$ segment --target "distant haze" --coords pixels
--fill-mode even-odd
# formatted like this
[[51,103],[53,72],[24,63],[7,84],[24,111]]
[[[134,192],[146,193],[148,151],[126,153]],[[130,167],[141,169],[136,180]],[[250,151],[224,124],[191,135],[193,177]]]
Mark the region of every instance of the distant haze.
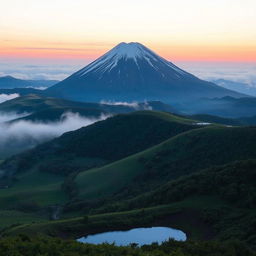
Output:
[[[62,80],[64,79],[76,71],[89,64],[92,60],[75,60],[70,64],[68,60],[60,62],[56,59],[54,62],[50,61],[46,61],[42,62],[38,60],[32,60],[28,61],[28,62],[24,60],[19,62],[11,61],[7,66],[5,62],[0,62],[0,76],[4,76],[9,75],[16,77],[16,78],[37,80],[41,79],[52,80]],[[184,62],[176,61],[175,64],[195,75],[202,79],[208,80],[225,79],[238,82],[243,82],[251,85],[256,83],[256,63],[243,63],[235,62],[237,63],[225,62]]]

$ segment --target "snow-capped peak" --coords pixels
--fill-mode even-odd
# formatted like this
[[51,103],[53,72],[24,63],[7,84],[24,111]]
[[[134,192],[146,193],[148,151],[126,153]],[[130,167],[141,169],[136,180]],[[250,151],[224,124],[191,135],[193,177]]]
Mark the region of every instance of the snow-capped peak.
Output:
[[83,76],[87,74],[92,71],[100,71],[103,73],[108,72],[118,65],[118,63],[121,59],[123,60],[127,60],[129,59],[134,61],[138,67],[138,59],[142,59],[145,61],[156,70],[158,70],[154,63],[158,62],[164,64],[170,68],[171,68],[181,76],[187,73],[180,69],[170,62],[169,62],[152,51],[140,43],[134,42],[127,43],[123,42],[117,45],[105,54],[81,70],[76,74],[79,76]]
[[115,46],[110,52],[109,50],[108,54],[114,55],[125,58],[133,58],[142,57],[144,52],[145,55],[145,48],[142,44],[134,42],[127,43],[123,42]]

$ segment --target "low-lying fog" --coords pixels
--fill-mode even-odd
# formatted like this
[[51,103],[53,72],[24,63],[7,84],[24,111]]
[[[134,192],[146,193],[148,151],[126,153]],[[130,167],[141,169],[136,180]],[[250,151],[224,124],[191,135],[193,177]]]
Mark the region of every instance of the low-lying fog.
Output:
[[21,117],[25,115],[21,115],[14,113],[6,113],[2,112],[0,115],[0,159],[4,157],[9,156],[15,153],[21,152],[23,150],[33,147],[38,144],[49,140],[59,136],[66,132],[75,130],[85,126],[87,126],[95,122],[106,119],[109,116],[103,115],[98,118],[87,118],[82,116],[77,113],[68,112],[63,114],[60,120],[56,122],[45,122],[39,121],[35,122],[27,120],[20,120],[11,122],[7,122]]
[[0,94],[0,103],[2,103],[9,100],[16,98],[20,96],[18,93],[14,93],[10,94]]
[[124,106],[134,108],[136,110],[152,110],[152,108],[147,101],[145,101],[142,103],[134,101],[132,102],[115,101],[107,101],[103,100],[101,101],[100,102],[100,103],[105,105],[120,106]]

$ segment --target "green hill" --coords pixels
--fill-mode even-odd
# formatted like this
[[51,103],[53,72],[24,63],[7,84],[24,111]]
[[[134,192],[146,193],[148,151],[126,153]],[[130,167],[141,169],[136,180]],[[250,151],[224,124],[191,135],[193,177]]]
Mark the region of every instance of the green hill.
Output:
[[41,96],[33,94],[32,94],[20,97],[7,101],[4,102],[0,104],[0,111],[5,112],[14,112],[18,113],[29,112],[27,113],[35,112],[51,108],[73,107],[81,107],[82,104],[78,102],[74,102],[66,100],[59,99],[53,98],[48,98]]
[[182,133],[158,145],[137,154],[97,169],[93,169],[79,174],[76,179],[80,193],[80,196],[83,200],[88,199],[97,199],[118,194],[119,198],[131,196],[151,189],[173,179],[216,165],[228,163],[237,160],[244,160],[252,158],[256,158],[255,145],[256,128],[228,127],[208,127],[193,130]]
[[[164,185],[152,192],[144,194],[135,198],[114,204],[108,207],[112,210],[121,211],[134,209],[138,209],[150,207],[155,207],[161,205],[179,205],[183,210],[180,211],[179,221],[186,221],[185,216],[182,212],[190,211],[192,213],[196,211],[202,218],[201,222],[207,223],[213,228],[217,238],[221,240],[234,239],[245,242],[256,249],[256,239],[254,230],[256,219],[256,213],[255,209],[256,205],[256,160],[247,160],[243,161],[238,161],[225,165],[213,167],[204,170],[191,175],[181,177]],[[209,197],[210,206],[203,202],[201,210],[198,206],[203,197]],[[194,203],[188,205],[188,201],[192,199]],[[221,200],[222,205],[218,205]]]
[[[201,128],[196,121],[165,113],[148,111],[119,115],[64,135],[52,141],[39,146],[32,150],[9,159],[0,165],[1,169],[5,173],[2,182],[9,178],[11,182],[9,188],[0,190],[0,204],[4,206],[1,211],[5,221],[12,222],[3,214],[10,210],[17,215],[21,211],[24,224],[3,230],[3,235],[12,235],[20,233],[75,237],[82,234],[156,225],[178,228],[186,232],[190,239],[215,239],[220,241],[238,239],[256,249],[256,238],[254,232],[256,217],[256,192],[255,188],[256,162],[256,154],[255,147],[256,127],[230,127],[213,125]],[[54,205],[62,208],[62,219],[50,222],[46,221],[45,210]],[[29,199],[24,202],[24,197]]]
[[[149,111],[118,115],[108,119],[80,129],[76,131],[67,133],[58,138],[44,144],[37,146],[36,148],[9,158],[0,165],[1,174],[0,185],[1,187],[11,186],[8,189],[0,190],[0,202],[11,207],[10,203],[13,201],[16,206],[22,199],[23,195],[29,196],[29,198],[38,204],[42,205],[62,203],[65,196],[64,190],[69,194],[74,192],[66,181],[64,189],[61,185],[65,179],[64,174],[68,182],[76,172],[115,161],[150,147],[180,133],[197,127],[192,120],[182,118],[166,113]],[[40,185],[36,186],[33,180],[40,180]]]
[[[192,120],[181,118],[170,114],[150,111],[138,112],[128,114],[118,115],[82,128],[75,131],[66,133],[60,137],[39,146],[31,150],[13,157],[5,161],[0,167],[3,170],[11,164],[13,170],[16,168],[18,172],[32,168],[35,164],[46,163],[48,170],[46,170],[51,172],[49,163],[56,161],[64,162],[62,161],[72,162],[76,158],[80,158],[87,159],[87,163],[98,161],[99,163],[117,160],[145,149],[161,142],[180,133],[197,127]],[[52,171],[59,173],[57,169]],[[67,173],[63,169],[62,173]]]
[[[0,147],[0,160],[5,159],[11,156],[32,148],[39,144],[54,138],[58,134],[57,130],[53,135],[49,129],[55,127],[55,122],[59,122],[56,125],[64,126],[67,130],[73,125],[74,121],[78,128],[88,121],[88,118],[93,120],[122,113],[130,113],[140,110],[151,109],[169,111],[175,110],[170,106],[159,101],[139,103],[107,103],[103,104],[99,103],[87,103],[75,102],[67,100],[40,96],[33,94],[20,97],[4,102],[0,106],[0,114],[2,117],[2,124],[0,124],[0,128],[11,130],[11,135],[9,136],[2,134],[4,141]],[[30,133],[25,131],[24,135],[19,132],[24,125],[28,127],[28,131],[30,127],[32,128],[34,123],[36,125]],[[41,136],[42,129],[37,129],[40,125],[49,126],[49,128],[45,128]]]
[[[84,123],[87,122],[80,117],[96,119],[104,115],[110,115],[110,113],[100,108],[100,104],[81,104],[78,102],[73,102],[51,98],[47,98],[35,95],[29,95],[27,96],[19,97],[12,100],[6,101],[0,104],[0,109],[1,123],[0,125],[1,131],[7,130],[7,133],[1,132],[0,159],[6,159],[6,158],[32,148],[41,143],[49,140],[57,136],[58,132],[51,133],[50,129],[55,126],[54,122],[58,122],[56,125],[65,126],[64,130],[70,128],[68,126],[73,119],[77,120],[79,128],[79,121]],[[43,132],[39,127],[41,125],[49,128],[45,128]],[[24,131],[22,130],[24,126],[28,127]],[[71,111],[75,115],[68,115]],[[67,123],[63,123],[66,119]],[[42,136],[41,133],[45,133]]]
[[236,126],[249,125],[246,122],[238,119],[227,118],[216,116],[204,114],[198,114],[196,115],[192,115],[187,117],[194,119],[192,120],[196,120],[204,122],[214,123],[226,125],[232,126]]
[[255,206],[256,202],[256,186],[255,182],[256,168],[256,160],[247,160],[243,161],[239,161],[228,164],[209,168],[191,175],[185,176],[167,183],[152,191],[128,200],[122,200],[114,202],[106,208],[99,208],[97,212],[106,212],[99,214],[91,214],[86,220],[82,217],[64,219],[56,221],[22,225],[12,228],[6,230],[6,235],[13,235],[23,233],[36,235],[41,233],[53,236],[75,237],[88,234],[95,232],[103,232],[109,230],[116,230],[159,225],[169,226],[183,230],[188,236],[189,240],[204,240],[213,239],[217,241],[228,241],[236,239],[248,245],[252,248],[256,249],[256,239],[254,230],[256,218]]
[[30,113],[34,114],[38,112],[44,111],[48,110],[51,116],[50,110],[54,110],[54,111],[63,109],[74,110],[73,112],[76,110],[99,111],[105,113],[113,113],[111,114],[126,113],[133,112],[137,110],[152,110],[172,112],[176,112],[176,110],[171,106],[158,101],[154,101],[143,103],[126,104],[118,103],[89,103],[73,101],[57,98],[47,97],[40,95],[35,94],[31,94],[23,96],[7,101],[0,104],[0,112]]
[[100,110],[103,112],[111,112],[111,111],[115,112],[115,109],[119,109],[114,106],[107,106],[104,110],[104,105],[96,103],[84,103],[55,98],[47,97],[42,96],[34,94],[31,94],[23,96],[7,101],[0,104],[0,112],[31,113],[36,113],[40,111],[62,109],[85,109]]
[[254,209],[256,205],[256,160],[244,160],[242,161],[237,161],[224,165],[212,167],[196,173],[184,176],[169,182],[152,192],[143,195],[131,200],[130,203],[133,208],[137,208],[153,206],[172,203],[180,201],[192,196],[202,196],[200,195],[216,196],[223,200],[232,204],[236,207],[251,209]]

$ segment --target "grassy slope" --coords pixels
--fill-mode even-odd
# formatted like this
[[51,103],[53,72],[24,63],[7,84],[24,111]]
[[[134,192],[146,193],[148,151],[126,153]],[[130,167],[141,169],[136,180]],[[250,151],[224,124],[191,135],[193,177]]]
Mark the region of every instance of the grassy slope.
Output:
[[41,206],[51,205],[64,202],[67,199],[65,193],[61,189],[61,185],[64,179],[62,176],[58,176],[53,174],[45,173],[39,173],[35,171],[31,171],[17,176],[17,181],[14,182],[13,186],[7,189],[0,189],[0,204],[6,208],[10,208],[19,206],[19,205],[29,201],[34,202],[38,205]]
[[[203,203],[200,212],[204,212],[204,220],[211,224],[215,230],[218,238],[224,240],[234,238],[247,243],[256,249],[256,238],[254,230],[256,221],[256,213],[255,209],[256,203],[256,160],[245,160],[234,162],[229,164],[216,167],[212,167],[188,176],[184,176],[172,182],[168,183],[152,192],[148,193],[126,201],[113,203],[111,209],[121,210],[133,209],[145,207],[155,207],[161,205],[171,204],[172,206],[182,204],[184,207],[184,202],[192,198],[197,201],[186,208],[193,209],[198,208],[198,202],[201,202],[202,195],[215,198],[209,201],[209,205]],[[222,206],[217,202],[223,202]]]
[[139,196],[125,202],[126,207],[130,208],[129,203],[134,208],[136,204],[138,208],[170,203],[178,202],[192,196],[197,197],[202,195],[215,196],[232,204],[236,207],[251,209],[253,209],[256,204],[256,183],[255,179],[256,175],[256,160],[250,160],[237,161],[227,164],[208,168],[190,175],[183,176],[178,179],[171,181],[151,192]]
[[104,197],[113,194],[130,183],[138,174],[143,169],[143,165],[139,163],[138,158],[142,155],[144,156],[144,152],[132,156],[101,168],[91,170],[80,173],[76,179],[78,186],[80,194],[79,194],[81,198],[86,199],[94,199]]
[[[80,173],[76,179],[82,199],[89,199],[103,197],[116,193],[126,186],[131,187],[137,184],[136,190],[138,193],[138,188],[145,183],[149,189],[151,184],[161,184],[171,179],[206,168],[213,165],[224,164],[232,161],[252,158],[256,157],[255,144],[256,128],[207,127],[186,132],[178,135],[158,145],[144,151],[103,167]],[[128,190],[128,195],[132,192]]]
[[[147,182],[149,188],[151,183],[162,184],[169,179],[171,179],[187,173],[196,171],[214,164],[222,164],[233,160],[253,158],[255,153],[253,149],[255,144],[253,139],[255,135],[255,128],[237,128],[207,127],[183,133],[147,150],[131,156],[106,166],[90,170],[79,174],[76,180],[80,192],[80,196],[83,200],[100,198],[112,195],[126,187],[132,190],[134,185],[143,184]],[[60,186],[63,181],[62,176],[55,176],[51,174],[34,172],[33,171],[23,174],[11,189],[0,190],[0,201],[4,204],[10,206],[21,201],[24,196],[28,196],[33,200],[44,205],[62,203],[66,199],[64,193],[60,190]],[[133,180],[137,176],[137,184]],[[140,192],[136,187],[138,193],[143,192],[143,188]],[[42,182],[37,178],[41,176]],[[156,172],[152,172],[152,167]],[[207,147],[207,152],[204,151]]]
[[66,100],[51,98],[47,98],[32,94],[32,95],[23,96],[12,100],[7,101],[1,104],[0,105],[0,111],[4,111],[5,112],[10,111],[23,113],[21,112],[34,112],[44,110],[48,108],[67,107],[78,107],[82,105],[78,102],[66,101]]
[[[196,128],[192,124],[193,121],[174,116],[166,113],[152,112],[139,112],[137,113],[117,116],[108,120],[95,124],[89,127],[83,128],[77,131],[68,133],[53,141],[37,147],[37,148],[28,152],[14,157],[2,164],[1,167],[9,171],[13,168],[17,168],[16,179],[9,189],[0,189],[0,204],[8,208],[18,205],[27,198],[31,201],[35,202],[41,206],[60,204],[67,200],[64,193],[61,189],[61,185],[66,177],[53,174],[52,169],[57,172],[56,169],[61,170],[76,171],[76,166],[81,166],[104,164],[104,159],[110,156],[118,159],[124,155],[139,151],[141,146],[144,148],[159,142],[170,136],[189,129]],[[40,171],[36,167],[40,164],[40,170],[50,168],[50,172]],[[133,175],[133,172],[130,173],[120,172],[121,176]],[[103,186],[105,178],[104,175],[96,178],[101,180]],[[139,137],[143,138],[144,142],[138,142]],[[119,151],[116,149],[123,145]],[[119,181],[117,175],[115,181]],[[89,156],[85,157],[88,151]],[[148,128],[148,133],[144,130]],[[124,131],[125,125],[127,129]],[[127,139],[130,143],[126,143]],[[101,147],[97,146],[101,143]],[[94,173],[91,169],[90,173]],[[60,146],[56,147],[57,143]],[[75,152],[77,154],[74,158]],[[109,158],[108,161],[113,160]]]
[[30,213],[25,213],[21,211],[9,210],[0,210],[0,220],[1,218],[0,225],[0,230],[4,228],[6,228],[12,225],[14,226],[15,225],[25,224],[29,224],[42,221],[45,221],[46,219],[36,214]]
[[[108,211],[108,213],[89,216],[89,222],[84,222],[82,217],[72,218],[56,221],[17,226],[8,230],[5,233],[11,235],[23,232],[30,234],[45,233],[50,235],[77,236],[114,229],[115,230],[141,226],[164,225],[179,228],[188,233],[190,238],[197,239],[203,239],[215,237],[224,240],[232,238],[238,238],[255,247],[255,237],[253,231],[256,218],[256,214],[254,205],[256,201],[255,178],[256,162],[246,161],[225,166],[217,167],[182,178],[162,186],[156,191],[128,201],[124,201],[101,208],[99,211]],[[239,159],[255,158],[255,139],[255,128],[208,127],[186,132],[170,139],[152,148],[107,166],[81,173],[77,178],[82,198],[97,198],[108,193],[113,193],[120,189],[126,181],[130,182],[135,175],[149,165],[154,163],[158,174],[162,170],[165,178],[172,177],[172,166],[178,167],[177,163],[187,162],[185,166],[181,165],[182,174],[188,173],[187,165],[192,173],[210,165],[224,163]],[[155,174],[154,180],[163,177]],[[242,197],[236,201],[238,195]],[[241,193],[242,186],[245,191]],[[207,146],[207,152],[203,151]],[[174,173],[173,179],[178,173]],[[132,169],[136,172],[131,174]],[[140,161],[143,155],[144,160]],[[118,211],[113,214],[113,210]]]
[[[89,216],[89,222],[84,222],[82,217],[73,218],[50,222],[44,222],[33,224],[26,224],[6,230],[6,234],[11,235],[21,233],[35,234],[42,233],[53,235],[71,236],[84,235],[91,233],[114,229],[116,230],[140,226],[163,225],[179,228],[188,233],[190,238],[199,239],[214,237],[225,240],[231,238],[239,238],[254,247],[256,239],[254,233],[256,214],[254,205],[256,201],[254,197],[256,193],[254,184],[255,178],[256,163],[248,163],[232,165],[213,168],[204,172],[185,177],[171,183],[166,184],[155,191],[132,200],[114,204],[99,210],[104,211],[111,209],[118,211]],[[206,127],[182,133],[156,146],[106,166],[80,173],[76,180],[80,190],[80,196],[84,199],[91,199],[113,194],[127,185],[135,183],[135,185],[142,184],[146,180],[148,184],[177,178],[182,175],[191,173],[216,164],[224,164],[236,160],[256,158],[255,145],[256,128],[226,127]],[[238,199],[242,204],[237,203],[232,183],[236,183],[234,190],[244,197]],[[240,185],[244,185],[249,190],[241,193]],[[220,178],[215,176],[216,172],[220,172]],[[138,184],[133,181],[136,176]],[[215,189],[220,185],[222,190]],[[248,203],[253,207],[248,207]],[[233,201],[229,199],[233,197]]]
[[[117,212],[113,212],[91,215],[88,221],[84,221],[83,217],[72,218],[55,221],[21,225],[7,230],[5,234],[14,235],[22,232],[33,235],[42,233],[55,236],[62,236],[77,237],[91,233],[102,232],[109,230],[120,230],[135,227],[161,225],[181,229],[188,234],[189,239],[210,239],[215,238],[224,241],[230,239],[238,239],[245,242],[253,248],[256,248],[256,239],[254,230],[256,218],[256,213],[255,209],[256,201],[255,177],[256,173],[256,160],[247,160],[233,163],[217,167],[213,167],[189,176],[184,177],[159,188],[153,192],[145,194],[129,201],[117,202],[116,205]],[[122,211],[119,211],[120,207],[124,207]]]
[[[188,235],[189,239],[208,239],[207,234],[212,227],[205,225],[201,225],[195,228],[195,223],[192,221],[185,222],[181,219],[177,219],[173,220],[165,217],[176,215],[184,210],[194,208],[192,209],[201,210],[207,207],[210,209],[222,208],[226,203],[213,197],[203,196],[199,198],[189,198],[183,201],[176,203],[157,206],[146,208],[120,212],[107,213],[92,215],[89,216],[89,221],[84,222],[84,217],[78,217],[53,221],[44,221],[40,223],[29,224],[25,224],[14,227],[7,230],[5,234],[12,235],[22,233],[26,233],[32,235],[43,234],[66,237],[75,237],[108,230],[125,230],[133,227],[152,226],[163,225],[182,229]],[[197,222],[201,216],[198,214]],[[211,205],[214,200],[215,205]]]
[[0,104],[0,111],[4,112],[8,112],[23,113],[23,112],[34,113],[40,111],[52,109],[73,108],[79,108],[97,110],[102,109],[100,110],[104,111],[101,107],[101,105],[96,103],[86,103],[71,101],[63,99],[48,97],[40,96],[35,94],[31,94],[29,95],[23,96],[7,101],[4,102]]
[[[43,162],[48,170],[53,165],[52,169],[57,170],[56,165],[70,165],[78,158],[88,158],[88,168],[85,163],[79,167],[87,169],[94,165],[90,162],[95,161],[101,164],[104,162],[117,160],[145,149],[159,143],[172,136],[174,136],[181,132],[196,128],[193,124],[194,121],[181,118],[170,114],[158,112],[149,112],[145,111],[136,113],[119,115],[83,128],[73,132],[69,132],[54,140],[44,144],[40,145],[34,149],[9,159],[0,166],[3,169],[17,169],[13,171],[20,171],[27,170]],[[77,165],[72,169],[77,169]]]

